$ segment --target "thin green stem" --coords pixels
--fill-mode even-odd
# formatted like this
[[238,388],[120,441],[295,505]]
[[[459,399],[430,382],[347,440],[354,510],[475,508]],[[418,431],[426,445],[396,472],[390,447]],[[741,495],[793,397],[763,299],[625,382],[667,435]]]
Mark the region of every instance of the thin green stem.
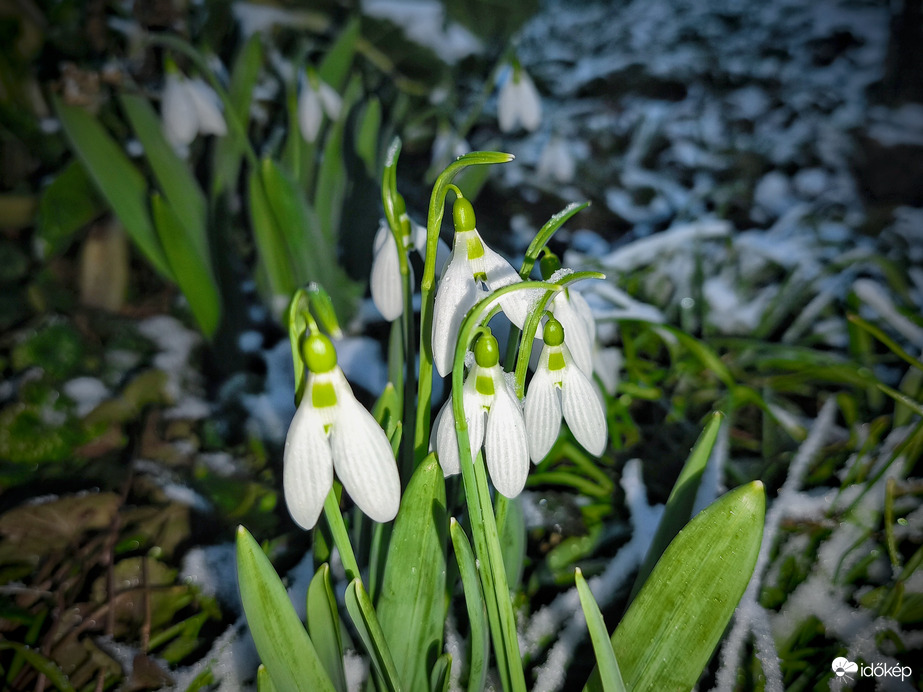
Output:
[[335,489],[332,487],[325,500],[324,507],[324,514],[329,526],[334,543],[340,555],[348,581],[361,577],[358,565],[340,509]]

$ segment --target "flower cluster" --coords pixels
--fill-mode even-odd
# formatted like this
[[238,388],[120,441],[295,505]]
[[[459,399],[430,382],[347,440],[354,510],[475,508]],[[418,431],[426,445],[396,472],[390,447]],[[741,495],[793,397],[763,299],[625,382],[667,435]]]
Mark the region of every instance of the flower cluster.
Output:
[[222,112],[220,100],[215,92],[200,78],[188,79],[180,73],[174,63],[168,59],[166,66],[166,77],[162,96],[161,109],[164,133],[168,141],[179,154],[185,155],[189,146],[198,134],[224,136],[228,131]]

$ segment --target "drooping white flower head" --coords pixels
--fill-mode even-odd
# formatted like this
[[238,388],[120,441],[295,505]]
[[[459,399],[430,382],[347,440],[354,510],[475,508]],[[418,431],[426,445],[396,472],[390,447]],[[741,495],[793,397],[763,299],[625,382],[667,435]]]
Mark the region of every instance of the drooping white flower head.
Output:
[[510,132],[514,130],[520,125],[528,131],[535,131],[541,123],[542,111],[541,100],[533,81],[519,63],[515,62],[501,86],[498,98],[498,119],[501,132]]
[[[373,242],[373,259],[370,280],[370,288],[373,302],[383,317],[388,321],[396,320],[402,315],[404,305],[399,253],[397,242],[386,220],[382,220]],[[404,232],[402,243],[405,253],[411,246],[417,251],[421,258],[425,259],[426,247],[426,228],[413,222],[407,215],[402,196],[398,195],[396,211]],[[439,239],[437,247],[436,269],[440,272],[450,252],[445,242]],[[408,264],[412,286],[414,286],[412,265]]]
[[[593,371],[593,358],[596,336],[596,323],[589,305],[584,297],[572,287],[557,293],[548,308],[563,327],[568,348],[579,368],[586,374],[591,375]],[[543,280],[550,280],[560,269],[560,259],[546,248],[545,252],[539,263]]]
[[400,480],[389,440],[375,419],[356,399],[336,359],[336,351],[328,338],[320,334],[312,334],[304,340],[303,353],[307,367],[304,395],[292,421],[285,441],[283,483],[286,502],[294,521],[307,530],[313,527],[322,511],[325,499],[332,486],[334,471],[353,500],[367,516],[378,522],[390,521],[396,516],[400,502]]
[[208,135],[212,134],[221,136],[227,133],[227,127],[222,112],[220,100],[214,90],[200,78],[188,79],[180,73],[172,62],[168,60],[166,68],[167,72],[162,96],[161,109],[164,133],[168,141],[178,153],[185,155],[188,146],[198,134]]
[[571,150],[571,145],[559,136],[553,135],[544,147],[540,156],[536,174],[541,179],[564,184],[572,182],[576,173],[576,162]]
[[606,448],[607,426],[602,402],[598,393],[586,374],[578,367],[564,341],[565,331],[559,321],[553,318],[545,324],[543,339],[544,343],[538,365],[526,395],[524,415],[528,432],[529,453],[533,462],[538,463],[548,454],[557,438],[561,426],[562,415],[578,442],[591,454],[599,457]]
[[336,120],[339,116],[342,105],[342,99],[335,89],[320,78],[313,69],[309,68],[300,81],[297,108],[298,122],[301,133],[305,140],[312,143],[317,139],[323,119],[324,113],[332,120]]
[[[484,447],[487,468],[496,490],[507,497],[515,497],[523,490],[529,469],[529,456],[525,425],[519,401],[499,365],[499,344],[491,334],[480,336],[475,346],[475,361],[463,384],[463,403],[472,460]],[[434,426],[438,459],[446,476],[456,474],[461,471],[454,410],[450,399],[437,416]]]
[[[453,214],[455,229],[453,249],[438,285],[433,316],[432,344],[434,363],[440,375],[444,376],[451,372],[460,325],[469,309],[475,304],[484,291],[480,287],[482,283],[489,292],[522,280],[509,262],[484,244],[476,228],[473,208],[468,200],[460,197],[454,203]],[[509,319],[521,329],[524,325],[536,292],[529,290],[512,292],[500,299],[500,305]]]

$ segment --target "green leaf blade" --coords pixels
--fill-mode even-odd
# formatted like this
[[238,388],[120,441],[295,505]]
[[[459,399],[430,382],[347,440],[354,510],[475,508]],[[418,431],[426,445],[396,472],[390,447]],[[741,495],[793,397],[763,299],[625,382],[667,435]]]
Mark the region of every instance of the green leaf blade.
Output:
[[384,684],[388,692],[399,692],[403,689],[391,654],[376,613],[371,601],[360,580],[356,578],[348,585],[345,598],[347,610],[371,659],[375,671]]
[[622,692],[626,690],[604,620],[597,603],[580,569],[576,568],[575,580],[581,604],[587,624],[595,654],[603,692]]
[[331,584],[329,567],[325,562],[317,571],[308,588],[307,597],[307,625],[309,636],[314,643],[320,659],[338,692],[346,692],[347,688],[343,660],[342,642],[337,605]]
[[283,586],[269,560],[247,530],[241,526],[237,533],[237,566],[240,594],[248,624],[259,654],[271,677],[274,689],[311,692],[336,692],[303,625],[299,619]]
[[477,570],[477,565],[472,548],[460,524],[453,518],[450,522],[450,533],[454,551],[462,582],[469,621],[470,635],[470,656],[468,670],[468,692],[477,692],[484,689],[486,680],[489,651],[489,633],[486,606]]
[[394,526],[377,609],[384,634],[390,645],[396,667],[406,690],[422,690],[427,688],[430,672],[442,650],[442,638],[445,622],[445,600],[447,525],[445,489],[443,472],[434,455],[430,455],[416,470],[404,494]]

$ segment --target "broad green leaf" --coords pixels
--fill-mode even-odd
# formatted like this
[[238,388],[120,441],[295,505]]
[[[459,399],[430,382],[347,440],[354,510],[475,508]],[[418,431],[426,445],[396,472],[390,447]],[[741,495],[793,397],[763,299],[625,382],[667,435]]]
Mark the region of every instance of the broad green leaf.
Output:
[[716,441],[724,415],[719,412],[715,412],[693,448],[668,498],[663,515],[644,561],[641,566],[632,589],[631,598],[636,595],[665,549],[690,518],[701,478]]
[[346,681],[343,666],[343,653],[337,605],[330,580],[329,566],[325,562],[317,571],[308,588],[307,595],[307,627],[309,636],[315,644],[318,655],[334,686],[338,692],[346,692]]
[[[256,32],[250,37],[237,56],[231,71],[229,90],[229,98],[239,121],[245,130],[249,122],[252,93],[263,65],[263,53],[260,33]],[[226,136],[217,138],[215,142],[212,189],[215,195],[220,194],[226,187],[235,185],[246,144],[240,141],[233,131]]]
[[7,649],[13,650],[38,672],[42,673],[59,692],[75,692],[75,688],[70,683],[67,677],[54,661],[47,658],[37,650],[19,642],[7,641],[0,641],[0,651]]
[[486,607],[477,570],[477,565],[472,548],[460,524],[453,517],[450,521],[450,532],[454,551],[460,574],[465,595],[465,600],[469,621],[469,637],[470,647],[468,667],[468,692],[477,692],[484,689],[486,679],[489,650],[489,634]]
[[355,147],[357,153],[366,166],[366,170],[370,177],[377,178],[379,171],[378,157],[379,143],[379,131],[381,123],[381,105],[379,100],[373,96],[367,102],[364,109],[357,129]]
[[123,152],[121,148],[92,116],[81,108],[67,105],[55,99],[55,108],[64,131],[87,172],[146,258],[163,277],[172,278],[166,257],[157,239],[155,230],[147,208],[148,189],[145,179]]
[[[765,493],[761,482],[755,481],[725,494],[696,516],[671,542],[611,637],[611,641],[627,690],[692,690],[718,643],[752,575],[760,549],[765,515]],[[594,673],[587,685],[588,690],[602,690],[598,673]]]
[[99,196],[96,189],[79,160],[74,159],[55,177],[53,182],[43,191],[40,198],[36,230],[42,245],[42,252],[45,257],[53,256],[67,249],[72,240],[74,233],[86,225],[101,213],[106,208]]
[[418,467],[405,490],[394,526],[377,609],[384,634],[390,646],[396,668],[406,690],[426,690],[430,673],[442,649],[442,636],[445,624],[445,597],[447,524],[444,474],[432,453]]
[[262,182],[274,226],[282,237],[292,271],[295,285],[301,285],[310,282],[324,287],[334,319],[325,319],[324,310],[319,311],[321,296],[314,290],[309,296],[314,312],[327,328],[332,321],[336,325],[336,314],[347,321],[353,315],[359,287],[347,276],[337,260],[335,243],[329,241],[322,232],[318,216],[310,207],[294,179],[272,159],[264,159],[261,165]]
[[356,578],[348,585],[345,597],[347,610],[371,660],[375,671],[389,692],[397,692],[403,689],[392,657],[389,648],[373,606],[360,580]]
[[597,666],[602,688],[605,692],[625,692],[625,687],[602,614],[581,570],[577,568],[575,572],[575,582],[594,650]]
[[434,692],[448,692],[450,687],[450,677],[452,661],[452,656],[447,653],[443,653],[436,661],[430,676],[430,689]]
[[269,560],[246,529],[240,525],[237,532],[237,566],[239,590],[246,618],[258,652],[272,679],[273,685],[277,690],[315,692],[336,692],[303,625],[296,614],[286,591]]
[[[520,498],[508,499],[498,494],[495,499],[497,510],[498,529],[507,577],[508,585],[512,591],[516,591],[520,583],[526,550],[526,531],[524,515]],[[501,517],[501,507],[503,508]]]
[[221,310],[221,302],[220,295],[208,264],[199,254],[199,250],[171,206],[156,192],[151,199],[154,222],[171,269],[176,281],[183,293],[202,332],[209,338],[213,336],[220,322]]
[[520,271],[520,276],[524,279],[528,279],[533,267],[541,252],[555,232],[568,220],[577,213],[588,207],[590,202],[571,203],[559,212],[553,215],[542,227],[531,242],[526,252],[523,264]]
[[259,170],[253,170],[249,177],[249,207],[251,223],[259,259],[265,273],[271,300],[281,296],[289,297],[296,286],[291,261],[283,232],[279,227],[268,199]]
[[330,47],[318,69],[318,76],[338,91],[342,91],[350,71],[360,33],[360,20],[356,17],[346,26],[334,44]]
[[160,119],[147,100],[139,96],[122,93],[120,101],[129,121],[144,149],[145,154],[160,188],[197,250],[199,256],[210,264],[207,233],[206,200],[188,164],[177,155],[163,133]]

